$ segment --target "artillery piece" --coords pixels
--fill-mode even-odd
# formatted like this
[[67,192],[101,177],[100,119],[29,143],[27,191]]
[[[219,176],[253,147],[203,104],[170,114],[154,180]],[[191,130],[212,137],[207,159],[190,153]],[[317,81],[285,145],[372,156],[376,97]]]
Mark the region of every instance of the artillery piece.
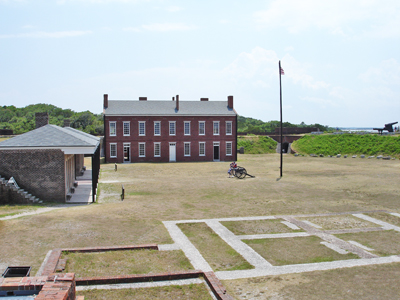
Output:
[[232,174],[239,179],[242,179],[246,177],[244,176],[248,176],[252,178],[255,178],[255,176],[248,174],[245,168],[238,166],[236,168],[232,169]]
[[395,122],[391,123],[385,124],[385,127],[383,128],[373,128],[373,130],[377,130],[381,135],[383,131],[386,130],[389,132],[394,132],[393,127],[393,125],[397,124],[399,122]]

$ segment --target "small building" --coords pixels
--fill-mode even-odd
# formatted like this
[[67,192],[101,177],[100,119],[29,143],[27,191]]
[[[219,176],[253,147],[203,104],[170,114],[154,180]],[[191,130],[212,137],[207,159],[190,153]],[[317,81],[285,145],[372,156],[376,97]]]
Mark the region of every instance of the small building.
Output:
[[103,100],[104,116],[104,138],[105,160],[109,163],[154,162],[190,162],[213,161],[231,161],[237,159],[237,114],[233,106],[233,96],[228,96],[227,101],[211,101],[207,98],[202,98],[198,101],[181,101],[178,95],[167,101],[148,101],[146,97],[140,97],[138,101],[109,100],[106,93]]
[[[76,177],[82,174],[84,166],[84,156],[92,156],[92,201],[95,202],[100,164],[100,139],[94,136],[72,128],[68,124],[64,127],[48,124],[48,117],[47,113],[36,113],[36,129],[1,142],[0,143],[0,176],[7,179],[13,177],[17,183],[19,187],[42,200],[46,201],[65,202],[69,196],[74,187]],[[5,200],[1,199],[0,203]]]

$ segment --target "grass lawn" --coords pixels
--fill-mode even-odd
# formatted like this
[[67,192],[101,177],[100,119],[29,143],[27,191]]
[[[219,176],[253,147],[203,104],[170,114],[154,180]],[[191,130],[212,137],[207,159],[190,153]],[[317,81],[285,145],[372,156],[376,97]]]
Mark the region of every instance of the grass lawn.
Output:
[[357,233],[339,234],[335,236],[346,241],[352,240],[357,242],[374,250],[369,252],[376,254],[380,256],[399,255],[400,253],[400,232],[392,230],[386,230],[388,231],[372,232],[363,232]]
[[76,277],[113,276],[113,275],[152,274],[168,272],[176,272],[180,271],[193,270],[192,266],[182,251],[178,250],[172,251],[142,250],[132,250],[128,251],[113,251],[94,253],[63,253],[62,257],[67,259],[66,269],[65,272],[74,272]]
[[322,230],[332,230],[347,229],[364,228],[381,227],[374,223],[355,217],[351,215],[337,215],[335,216],[314,217],[298,218],[300,220],[306,220],[311,222],[322,227]]
[[[113,164],[101,164],[99,204],[55,210],[51,212],[4,221],[0,225],[0,273],[9,265],[28,265],[33,267],[32,276],[36,273],[49,250],[57,248],[143,244],[147,243],[168,244],[173,242],[162,222],[168,220],[180,220],[212,218],[281,215],[292,215],[357,211],[386,210],[400,214],[399,197],[399,185],[393,183],[394,178],[400,178],[400,160],[385,161],[376,159],[352,159],[297,157],[284,155],[283,177],[279,180],[279,154],[257,155],[246,155],[239,155],[238,164],[246,168],[248,172],[257,177],[243,179],[227,178],[228,162],[184,163],[156,163],[120,164],[116,173]],[[375,269],[361,267],[356,269],[366,278],[377,280],[375,285],[378,289],[369,295],[378,297],[386,293],[386,283],[394,273],[382,273],[380,279],[374,276]],[[321,272],[319,285],[323,286],[334,279],[325,274],[339,274],[342,270],[336,272]],[[348,275],[347,282],[354,282],[354,288],[360,287],[355,278]],[[120,201],[121,187],[123,183],[125,188],[125,201]],[[291,285],[283,279],[281,292]]]
[[391,224],[400,227],[400,217],[396,216],[386,213],[378,212],[374,212],[376,213],[366,213],[365,215],[369,216],[374,218]]
[[283,233],[296,232],[300,232],[305,231],[301,229],[299,230],[294,230],[290,228],[281,222],[285,220],[279,219],[269,219],[265,220],[259,220],[237,221],[225,221],[220,223],[226,227],[236,235],[243,235],[266,234]]
[[224,241],[210,228],[204,223],[183,223],[178,225],[179,227],[196,247],[214,271],[224,271],[235,270],[252,269],[255,267],[250,264]]
[[143,300],[154,299],[160,299],[158,300],[169,299],[173,300],[177,299],[188,300],[194,299],[199,300],[212,300],[212,298],[204,284],[190,284],[192,285],[174,286],[148,288],[130,289],[108,290],[95,290],[79,291],[77,294],[81,296],[85,296],[85,300],[98,300],[121,299]]
[[311,263],[331,261],[337,260],[354,259],[359,258],[357,255],[350,253],[344,255],[336,252],[319,243],[324,241],[317,236],[309,236],[307,237],[284,238],[268,239],[244,240],[244,242],[254,249],[258,253],[274,266],[283,265],[296,264]]

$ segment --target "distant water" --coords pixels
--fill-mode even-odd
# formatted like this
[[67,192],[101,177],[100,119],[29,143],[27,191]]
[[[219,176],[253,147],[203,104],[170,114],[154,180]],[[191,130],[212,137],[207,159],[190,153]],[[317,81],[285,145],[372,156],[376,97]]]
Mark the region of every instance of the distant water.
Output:
[[341,130],[344,131],[361,131],[370,132],[374,132],[373,128],[365,127],[337,127]]

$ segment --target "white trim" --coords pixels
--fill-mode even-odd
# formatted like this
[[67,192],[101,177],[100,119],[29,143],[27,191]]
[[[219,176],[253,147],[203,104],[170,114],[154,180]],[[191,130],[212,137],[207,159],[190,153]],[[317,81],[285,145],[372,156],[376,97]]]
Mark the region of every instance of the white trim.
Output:
[[[169,121],[169,126],[168,128],[169,136],[176,136],[176,121]],[[171,132],[171,124],[174,124],[174,132],[172,135]]]
[[[161,142],[154,142],[154,157],[161,157]],[[156,145],[159,145],[159,155],[156,155]]]
[[[117,128],[116,123],[118,122],[114,121],[109,121],[109,136],[117,136]],[[111,134],[111,124],[114,124],[115,126],[115,134]]]
[[[110,158],[117,158],[118,153],[117,150],[117,143],[109,143],[110,149]],[[112,151],[111,147],[114,146],[115,144],[115,156],[113,156],[111,155]]]
[[[130,125],[130,121],[123,121],[123,136],[130,136]],[[127,134],[125,134],[125,124],[128,124],[128,131],[129,133]]]
[[[154,126],[153,135],[156,136],[161,136],[161,121],[154,121]],[[155,127],[156,123],[159,123],[159,134],[156,134],[155,131]]]
[[[138,121],[138,135],[141,136],[146,136],[146,121]],[[142,134],[140,133],[141,125],[142,123],[143,125],[144,133]]]
[[[198,134],[202,136],[205,135],[206,129],[206,125],[205,127],[206,122],[204,121],[199,121],[199,129]],[[204,133],[200,133],[200,123],[204,124]]]
[[[233,142],[231,141],[226,141],[226,156],[232,156],[233,154],[233,147],[232,149],[233,145]],[[231,151],[229,155],[228,153],[228,145],[229,143],[231,147],[230,148]]]
[[[191,155],[191,142],[184,142],[184,156],[186,157],[190,157]],[[189,154],[186,154],[186,145],[190,146],[189,147]]]
[[[206,142],[199,142],[199,156],[206,156]],[[204,154],[201,154],[200,149],[200,144],[204,144]]]
[[[184,135],[186,136],[190,136],[191,134],[191,121],[184,121]],[[190,125],[189,126],[189,133],[186,133],[186,124]]]
[[94,153],[98,146],[98,143],[96,146],[78,147],[27,147],[2,147],[1,146],[0,151],[5,150],[60,150],[65,154],[94,154]]
[[[138,145],[138,157],[146,157],[146,143],[144,142],[139,142]],[[144,147],[144,155],[140,155],[140,146],[143,145]]]
[[[212,131],[213,129],[213,135],[217,135],[216,136],[220,135],[220,121],[213,121],[213,126]],[[218,133],[216,133],[214,132],[215,124],[218,124]]]
[[[225,131],[226,135],[232,135],[233,133],[232,134],[233,130],[232,124],[233,122],[231,121],[226,121],[225,127]],[[230,124],[230,133],[227,132],[228,124]]]

